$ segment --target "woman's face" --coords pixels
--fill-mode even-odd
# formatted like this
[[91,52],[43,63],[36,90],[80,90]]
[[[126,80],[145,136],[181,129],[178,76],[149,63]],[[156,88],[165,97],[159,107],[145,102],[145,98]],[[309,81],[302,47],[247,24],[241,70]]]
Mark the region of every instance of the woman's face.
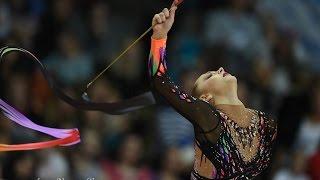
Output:
[[237,93],[237,80],[235,76],[233,76],[227,72],[221,67],[216,71],[210,71],[206,73],[201,75],[196,81],[195,86],[197,93],[200,96],[206,94],[210,94],[214,97],[215,96],[225,96],[230,94],[231,93]]

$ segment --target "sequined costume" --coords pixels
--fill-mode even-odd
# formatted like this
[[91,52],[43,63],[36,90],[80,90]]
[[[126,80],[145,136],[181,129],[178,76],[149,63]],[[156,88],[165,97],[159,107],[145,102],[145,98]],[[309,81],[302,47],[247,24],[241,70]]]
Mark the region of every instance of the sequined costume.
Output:
[[[214,107],[210,104],[206,102],[188,95],[182,91],[170,79],[167,73],[166,56],[166,39],[158,40],[152,39],[150,56],[148,63],[150,78],[154,93],[161,96],[178,112],[193,124],[195,133],[195,152],[196,152],[194,169],[190,178],[195,180],[202,179],[251,179],[261,173],[270,163],[272,145],[276,136],[277,125],[275,121],[269,118],[262,112],[248,109],[244,107],[231,107],[227,105],[218,107]],[[250,124],[245,125],[240,123],[234,119],[241,116],[238,114],[232,115],[233,110],[238,108],[242,113],[244,118],[250,118]]]

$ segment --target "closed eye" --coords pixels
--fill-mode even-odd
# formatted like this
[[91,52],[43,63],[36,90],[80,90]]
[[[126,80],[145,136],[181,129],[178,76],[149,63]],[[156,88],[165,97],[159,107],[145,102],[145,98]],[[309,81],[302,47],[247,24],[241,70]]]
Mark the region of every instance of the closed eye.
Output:
[[205,80],[210,79],[208,78],[212,77],[212,73],[210,73],[210,74],[206,76]]

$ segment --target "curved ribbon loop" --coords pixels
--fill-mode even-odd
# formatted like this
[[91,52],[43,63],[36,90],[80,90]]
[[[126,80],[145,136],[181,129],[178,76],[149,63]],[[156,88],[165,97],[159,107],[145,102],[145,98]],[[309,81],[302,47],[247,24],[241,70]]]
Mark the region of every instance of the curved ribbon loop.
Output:
[[31,150],[48,148],[58,146],[68,146],[76,144],[80,142],[80,135],[78,129],[60,129],[50,128],[38,125],[34,123],[22,114],[20,113],[12,107],[2,100],[0,98],[0,107],[2,110],[4,115],[11,120],[16,123],[24,127],[35,130],[39,132],[41,132],[51,136],[57,138],[56,140],[34,143],[21,144],[15,145],[0,144],[0,152],[3,151],[16,151]]
[[113,115],[118,115],[127,113],[144,108],[145,107],[155,104],[155,99],[150,91],[123,101],[118,102],[106,103],[98,103],[92,102],[88,99],[84,100],[86,98],[78,100],[71,97],[64,93],[54,81],[44,66],[37,57],[30,52],[22,48],[12,47],[5,47],[0,50],[0,63],[4,60],[5,55],[14,52],[20,52],[31,57],[43,74],[44,77],[55,94],[55,95],[65,102],[74,107],[82,110],[93,111],[101,111]]
[[[109,114],[116,115],[122,114],[137,110],[156,103],[151,92],[147,92],[138,96],[120,102],[108,103],[98,103],[90,102],[90,100],[78,100],[74,99],[63,92],[55,83],[53,79],[48,72],[43,64],[39,60],[35,55],[25,49],[13,47],[5,47],[0,49],[0,62],[3,62],[5,55],[14,52],[19,52],[24,54],[30,57],[36,64],[43,74],[44,77],[47,81],[50,88],[52,89],[56,96],[73,107],[85,110],[101,111]],[[27,128],[35,130],[44,133],[58,139],[54,140],[34,143],[20,144],[16,145],[0,144],[0,151],[16,151],[31,150],[48,148],[58,146],[68,146],[76,144],[80,142],[80,135],[78,129],[59,129],[46,127],[38,125],[34,123],[22,114],[5,102],[0,99],[0,108],[5,116],[16,123]]]

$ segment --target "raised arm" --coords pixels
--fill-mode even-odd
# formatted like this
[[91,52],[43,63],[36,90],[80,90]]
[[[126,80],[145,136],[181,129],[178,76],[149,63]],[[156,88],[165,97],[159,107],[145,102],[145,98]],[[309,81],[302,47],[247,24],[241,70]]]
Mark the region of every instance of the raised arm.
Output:
[[171,27],[174,21],[174,15],[176,8],[174,5],[169,13],[169,9],[165,9],[159,14],[155,15],[154,20],[153,18],[154,31],[151,42],[151,49],[148,64],[149,73],[151,82],[153,88],[153,92],[160,95],[178,112],[187,119],[194,125],[200,128],[204,132],[210,132],[214,130],[217,126],[219,121],[218,120],[215,109],[209,104],[203,101],[193,97],[185,93],[176,85],[171,81],[167,73],[166,56],[166,48],[167,34]]

